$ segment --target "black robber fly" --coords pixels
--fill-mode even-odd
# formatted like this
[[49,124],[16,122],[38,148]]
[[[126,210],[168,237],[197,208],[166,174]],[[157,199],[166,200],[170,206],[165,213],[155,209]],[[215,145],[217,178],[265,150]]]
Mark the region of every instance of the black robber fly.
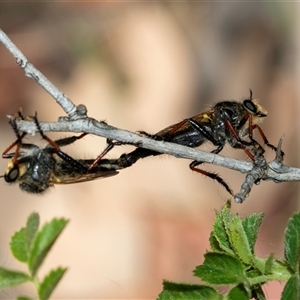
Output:
[[[61,150],[61,147],[69,145],[86,135],[86,132],[78,136],[74,136],[61,139],[54,141],[45,135],[42,131],[36,115],[33,118],[33,119],[42,138],[49,143],[44,149],[34,144],[23,143],[23,139],[26,133],[20,134],[17,128],[16,119],[11,117],[9,121],[18,139],[3,152],[2,157],[10,160],[3,176],[6,182],[11,183],[18,183],[21,190],[31,193],[37,194],[45,192],[49,188],[56,184],[66,184],[90,181],[95,179],[113,176],[119,173],[110,166],[110,170],[102,166],[100,161],[89,171],[89,166],[93,163],[94,159],[75,159],[70,156]],[[9,153],[15,146],[16,148],[15,152]],[[23,119],[23,117],[19,112],[19,117]]]
[[[194,116],[172,125],[152,135],[142,131],[140,133],[148,137],[158,140],[174,143],[191,147],[197,147],[207,142],[212,143],[216,148],[210,152],[217,154],[223,149],[227,142],[233,148],[243,149],[248,156],[253,160],[254,156],[251,152],[251,147],[257,148],[258,143],[253,137],[253,130],[257,129],[265,144],[272,149],[276,151],[276,147],[270,144],[259,124],[267,115],[267,111],[259,104],[257,100],[252,98],[252,90],[250,90],[250,96],[242,102],[234,101],[223,101],[216,104],[210,109]],[[126,168],[134,164],[138,160],[150,156],[160,155],[161,153],[152,150],[141,148],[137,148],[129,153],[122,154],[115,164],[119,169]],[[194,161],[189,164],[191,170],[198,172],[218,181],[232,196],[234,194],[228,185],[219,175],[197,168],[202,162]],[[123,143],[109,141],[108,146],[99,157],[100,159],[115,146]]]

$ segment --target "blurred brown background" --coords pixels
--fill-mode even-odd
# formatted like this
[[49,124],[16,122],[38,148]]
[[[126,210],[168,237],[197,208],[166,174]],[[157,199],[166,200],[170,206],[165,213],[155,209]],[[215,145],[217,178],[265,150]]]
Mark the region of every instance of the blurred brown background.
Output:
[[[297,85],[300,77],[299,3],[108,3],[0,3],[0,26],[26,55],[32,63],[77,104],[84,103],[88,108],[90,116],[120,128],[134,131],[141,130],[154,133],[189,116],[202,112],[217,101],[228,99],[242,100],[249,96],[249,87],[269,114],[262,127],[270,142],[276,145],[281,135],[285,133],[284,148],[287,165],[299,167],[299,89]],[[220,209],[229,194],[218,184],[189,170],[187,160],[163,156],[145,159],[114,177],[92,182],[56,187],[41,197],[22,193],[17,185],[11,186],[2,180],[0,202],[0,265],[12,268],[23,267],[11,257],[8,244],[11,235],[23,225],[31,211],[39,212],[43,223],[55,217],[66,217],[71,221],[44,263],[41,276],[59,264],[70,268],[51,298],[143,299],[156,297],[162,288],[162,280],[198,282],[192,275],[192,270],[203,261],[203,254],[209,247],[208,240],[216,209]],[[265,258],[272,251],[278,256],[283,256],[283,234],[288,218],[299,209],[299,184],[264,182],[255,187],[244,204],[233,204],[233,211],[243,216],[263,211],[266,216],[256,249],[258,254]],[[16,112],[21,105],[26,115],[38,111],[40,121],[54,121],[64,113],[53,99],[23,73],[5,48],[0,46],[0,93],[1,149],[5,149],[15,138],[5,116]],[[90,136],[66,149],[72,156],[89,158],[96,157],[104,148],[106,139]],[[205,170],[217,171],[237,193],[245,175],[206,165]],[[18,294],[34,294],[30,285],[0,292],[0,299],[14,298]],[[273,283],[265,287],[268,299],[279,299],[283,284]],[[227,148],[222,154],[246,160],[244,152]],[[115,157],[132,149],[127,145],[113,150],[108,157]],[[68,135],[49,133],[49,137],[56,138]],[[268,161],[274,159],[274,154],[267,150]],[[7,161],[2,160],[1,167],[5,171]],[[44,142],[28,137],[28,141]]]

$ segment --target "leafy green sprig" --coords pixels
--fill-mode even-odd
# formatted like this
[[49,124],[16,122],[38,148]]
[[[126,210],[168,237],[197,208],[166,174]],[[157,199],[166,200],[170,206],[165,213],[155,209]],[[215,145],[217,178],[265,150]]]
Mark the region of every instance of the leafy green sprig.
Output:
[[[38,299],[43,300],[47,300],[63,276],[67,269],[60,267],[48,273],[43,280],[40,280],[37,275],[39,269],[45,258],[56,240],[68,222],[66,219],[53,219],[50,223],[46,223],[39,231],[39,215],[36,213],[32,213],[29,217],[27,221],[26,227],[22,228],[11,237],[10,248],[14,257],[21,262],[27,264],[28,269],[27,273],[4,268],[0,268],[0,289],[6,288],[21,284],[28,282],[32,282],[34,285],[38,295]],[[28,300],[33,298],[25,296],[20,296],[17,300]]]
[[[259,230],[264,217],[263,213],[253,214],[243,219],[238,216],[231,216],[230,200],[223,207],[221,211],[216,213],[216,217],[210,237],[210,245],[211,249],[204,256],[204,261],[202,265],[196,267],[193,272],[195,276],[202,280],[205,284],[195,284],[177,283],[166,281],[163,284],[163,289],[158,298],[160,300],[182,299],[213,300],[242,300],[255,299],[262,300],[266,299],[262,287],[267,281],[287,281],[281,297],[282,300],[295,300],[300,299],[299,287],[300,287],[299,273],[300,263],[300,214],[296,213],[289,221],[285,234],[285,259],[275,258],[273,252],[266,258],[261,258],[255,255],[254,248]],[[215,287],[218,286],[228,286],[229,291],[225,294],[220,293]]]

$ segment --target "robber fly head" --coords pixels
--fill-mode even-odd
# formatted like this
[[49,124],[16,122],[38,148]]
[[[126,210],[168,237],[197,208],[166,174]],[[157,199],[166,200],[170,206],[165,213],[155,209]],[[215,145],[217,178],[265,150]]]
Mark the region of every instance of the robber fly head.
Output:
[[31,144],[30,145],[32,148],[26,154],[18,155],[17,160],[13,159],[9,162],[5,173],[4,178],[8,183],[13,183],[18,182],[21,189],[27,192],[32,193],[41,193],[48,189],[51,185],[51,172],[55,167],[56,161],[52,153],[48,152],[46,148],[42,149],[35,145]]
[[238,132],[244,134],[244,130],[247,129],[245,125],[247,121],[251,118],[253,125],[261,122],[263,118],[267,116],[267,111],[260,105],[256,99],[252,99],[252,92],[250,89],[250,95],[249,99],[245,99],[243,102],[231,101],[223,101],[216,104],[213,109],[214,111],[214,120],[219,123],[219,127],[225,128],[224,121],[228,121],[234,128]]

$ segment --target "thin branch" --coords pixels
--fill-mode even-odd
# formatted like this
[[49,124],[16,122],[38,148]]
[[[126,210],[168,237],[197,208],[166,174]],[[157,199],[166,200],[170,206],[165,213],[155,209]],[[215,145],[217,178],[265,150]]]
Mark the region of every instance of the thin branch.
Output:
[[51,83],[41,72],[37,70],[34,66],[18,48],[8,37],[0,28],[0,41],[10,52],[16,60],[17,65],[21,67],[24,71],[26,76],[32,79],[36,82],[53,97],[71,119],[75,119],[79,117],[78,116],[76,107],[72,101],[64,94]]
[[[242,184],[240,192],[234,196],[234,200],[238,203],[242,203],[250,193],[252,188],[254,184],[258,184],[262,180],[266,179],[268,169],[268,165],[266,160],[264,156],[263,157],[264,151],[264,149],[259,145],[258,145],[253,149],[254,155],[255,153],[254,158],[253,166],[252,170],[248,173],[243,184]],[[277,159],[277,155],[276,158],[274,159]],[[280,153],[281,155],[281,150]]]
[[[137,145],[140,147],[175,156],[176,157],[199,161],[235,170],[244,173],[249,173],[253,168],[253,164],[250,162],[244,161],[207,152],[173,143],[158,141],[126,130],[122,130],[91,118],[87,118],[74,121],[68,121],[62,120],[58,122],[48,123],[40,123],[42,130],[46,132],[71,132],[80,133],[84,132],[118,141],[125,143]],[[268,169],[263,179],[277,182],[292,181],[300,181],[300,169],[285,166],[273,168],[275,163],[277,166],[277,159],[276,159],[268,164]],[[17,122],[19,130],[33,134],[36,130],[35,123],[28,121],[19,121]]]

